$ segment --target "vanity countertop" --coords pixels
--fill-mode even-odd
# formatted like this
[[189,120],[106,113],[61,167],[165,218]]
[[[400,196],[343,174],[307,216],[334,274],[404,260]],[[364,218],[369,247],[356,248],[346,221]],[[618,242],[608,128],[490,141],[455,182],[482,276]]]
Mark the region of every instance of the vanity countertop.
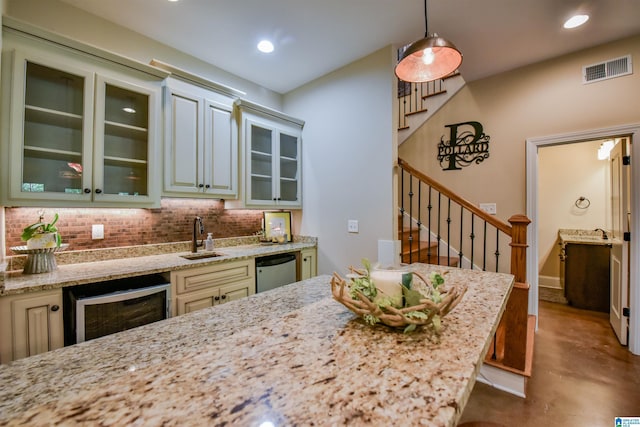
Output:
[[483,359],[487,352],[513,285],[513,275],[459,269],[415,263],[407,268],[428,276],[431,271],[449,271],[445,278],[449,283],[464,282],[469,288],[459,305],[442,320],[443,329],[438,336],[428,327],[406,334],[382,325],[370,326],[332,298],[327,274],[245,298],[17,361],[0,368],[0,425],[57,425],[105,423],[111,425],[233,425],[256,426],[269,421],[275,426],[296,425],[408,425],[455,426],[467,402]]
[[558,234],[559,240],[559,244],[564,246],[565,244],[572,243],[582,244],[601,245],[621,244],[622,243],[621,239],[608,237],[608,239],[603,239],[602,232],[593,230],[573,229],[559,229]]

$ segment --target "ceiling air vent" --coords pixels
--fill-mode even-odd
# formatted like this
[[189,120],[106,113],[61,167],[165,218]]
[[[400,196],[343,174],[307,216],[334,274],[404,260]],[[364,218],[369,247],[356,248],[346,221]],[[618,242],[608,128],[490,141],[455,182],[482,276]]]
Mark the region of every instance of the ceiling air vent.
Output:
[[630,74],[632,74],[632,66],[631,55],[627,55],[622,57],[583,67],[583,84],[590,83],[603,80]]

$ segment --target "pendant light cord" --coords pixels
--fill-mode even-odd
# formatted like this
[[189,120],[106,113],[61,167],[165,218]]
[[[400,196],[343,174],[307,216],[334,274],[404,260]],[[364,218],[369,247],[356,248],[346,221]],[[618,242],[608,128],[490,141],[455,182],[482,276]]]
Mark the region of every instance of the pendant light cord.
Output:
[[427,10],[427,0],[424,0],[424,9],[425,27],[425,38],[428,38],[428,29]]

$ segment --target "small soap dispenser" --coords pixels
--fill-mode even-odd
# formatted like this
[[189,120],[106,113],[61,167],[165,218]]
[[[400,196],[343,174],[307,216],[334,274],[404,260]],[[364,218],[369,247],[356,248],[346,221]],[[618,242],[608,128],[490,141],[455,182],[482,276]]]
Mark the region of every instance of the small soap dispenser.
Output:
[[205,250],[208,251],[212,251],[214,247],[213,239],[212,237],[212,233],[208,233],[207,237],[205,241]]

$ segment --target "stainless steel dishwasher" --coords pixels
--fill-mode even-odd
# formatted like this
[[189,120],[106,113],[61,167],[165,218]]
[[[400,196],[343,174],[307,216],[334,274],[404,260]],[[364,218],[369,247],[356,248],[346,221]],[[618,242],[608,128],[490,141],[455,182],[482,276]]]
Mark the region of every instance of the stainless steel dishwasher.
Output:
[[294,254],[286,253],[257,258],[256,261],[256,292],[262,292],[295,282],[296,280],[296,258]]

